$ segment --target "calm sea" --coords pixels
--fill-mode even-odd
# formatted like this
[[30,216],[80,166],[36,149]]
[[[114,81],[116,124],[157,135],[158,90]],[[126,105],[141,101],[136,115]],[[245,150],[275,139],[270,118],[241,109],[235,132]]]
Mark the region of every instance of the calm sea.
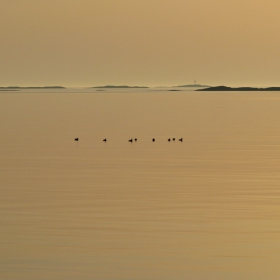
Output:
[[[115,90],[70,90],[40,91],[0,92],[0,279],[11,280],[90,280],[94,279],[107,280],[215,280],[280,279],[280,92],[199,92],[189,91],[171,92],[163,89]],[[138,138],[137,142],[127,142],[131,138]],[[183,136],[183,143],[177,140]]]

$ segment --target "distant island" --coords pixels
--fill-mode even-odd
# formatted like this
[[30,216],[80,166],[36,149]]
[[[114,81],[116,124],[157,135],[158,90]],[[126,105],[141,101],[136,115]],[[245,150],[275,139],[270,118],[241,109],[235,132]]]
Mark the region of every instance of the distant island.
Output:
[[170,91],[182,91],[178,89],[169,89],[171,90],[167,90]]
[[209,85],[194,84],[189,84],[187,85],[179,85],[174,87],[209,87]]
[[235,87],[219,86],[215,86],[217,87],[212,87],[201,89],[196,90],[199,91],[280,91],[280,87],[270,87],[264,88],[246,87],[239,87],[233,88]]
[[142,86],[131,86],[123,85],[119,86],[111,85],[107,85],[105,86],[99,86],[93,87],[91,88],[96,88],[98,89],[103,88],[107,89],[114,88],[122,88],[120,89],[129,88],[148,88],[150,87]]
[[0,87],[0,89],[5,90],[13,90],[28,89],[65,89],[65,87],[59,86],[52,86],[36,87],[24,87],[14,86],[10,86],[8,87]]

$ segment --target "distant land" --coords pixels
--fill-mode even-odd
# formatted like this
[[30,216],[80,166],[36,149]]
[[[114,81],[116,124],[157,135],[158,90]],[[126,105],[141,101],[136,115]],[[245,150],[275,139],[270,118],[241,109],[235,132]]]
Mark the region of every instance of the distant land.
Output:
[[0,91],[9,92],[19,91],[20,90],[14,89],[1,89],[0,87]]
[[236,88],[224,86],[215,86],[217,87],[212,87],[201,89],[196,90],[199,91],[280,91],[280,87],[270,87],[264,88],[246,87],[236,87]]
[[119,86],[111,85],[107,85],[105,86],[101,86],[91,87],[94,88],[103,88],[107,89],[110,88],[108,89],[113,88],[148,88],[150,87],[142,86],[131,86],[123,85]]
[[167,90],[170,91],[182,91],[178,89],[169,89],[171,90]]
[[10,86],[8,87],[0,87],[0,89],[5,90],[13,90],[28,89],[65,89],[65,87],[59,86],[52,86],[36,87],[26,87],[14,86]]
[[194,84],[189,84],[187,85],[179,85],[174,87],[211,87],[208,85]]

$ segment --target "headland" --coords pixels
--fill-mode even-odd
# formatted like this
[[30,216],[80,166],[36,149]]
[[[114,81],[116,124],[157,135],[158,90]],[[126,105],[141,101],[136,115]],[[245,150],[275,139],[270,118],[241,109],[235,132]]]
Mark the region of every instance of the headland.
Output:
[[221,86],[218,86],[214,87],[210,87],[196,90],[199,91],[280,91],[280,87],[269,87],[265,88],[249,87],[233,87]]

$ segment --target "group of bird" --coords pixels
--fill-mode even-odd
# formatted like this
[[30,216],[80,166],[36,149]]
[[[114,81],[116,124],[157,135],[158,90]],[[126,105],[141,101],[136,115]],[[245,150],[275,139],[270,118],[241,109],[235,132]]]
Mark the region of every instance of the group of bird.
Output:
[[[133,141],[136,142],[137,142],[137,138],[132,138],[127,141],[132,143]],[[173,138],[172,139],[170,138],[169,137],[167,141],[171,142],[169,141],[174,141],[177,139]],[[106,137],[104,140],[103,138],[103,142],[107,142],[107,141]],[[182,142],[183,142],[183,138],[180,138],[179,141]],[[76,138],[73,140],[78,141],[79,141],[79,138]],[[155,142],[155,138],[152,138],[152,142]]]

